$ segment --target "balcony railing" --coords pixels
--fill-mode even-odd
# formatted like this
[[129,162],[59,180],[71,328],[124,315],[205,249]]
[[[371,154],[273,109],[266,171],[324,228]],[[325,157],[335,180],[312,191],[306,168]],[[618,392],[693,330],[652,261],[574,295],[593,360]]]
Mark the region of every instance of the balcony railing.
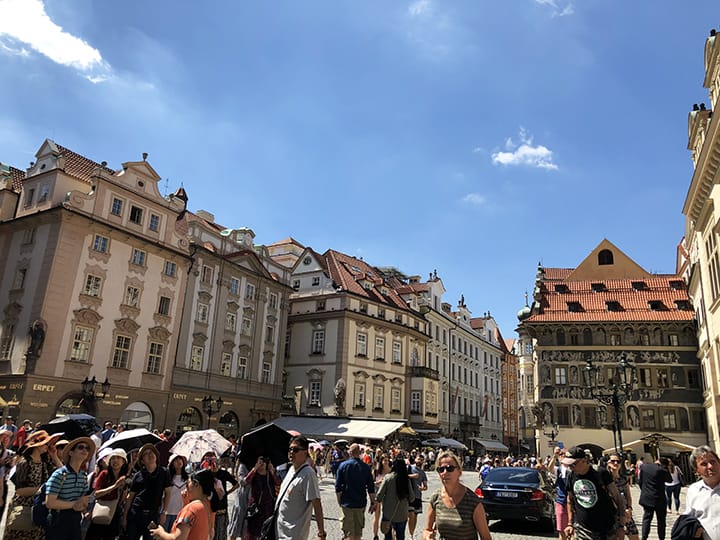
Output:
[[429,378],[435,380],[439,380],[439,371],[428,367],[422,366],[408,366],[408,376],[413,377],[422,377]]
[[466,424],[474,426],[480,425],[480,419],[478,416],[466,415],[461,415],[459,419],[459,423],[462,424]]

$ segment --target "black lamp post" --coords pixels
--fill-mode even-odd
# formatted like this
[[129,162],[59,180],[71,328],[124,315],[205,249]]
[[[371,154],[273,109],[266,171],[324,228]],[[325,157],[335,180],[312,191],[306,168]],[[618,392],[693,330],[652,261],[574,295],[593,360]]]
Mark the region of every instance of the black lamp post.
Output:
[[210,417],[214,414],[219,413],[221,409],[223,404],[223,399],[219,396],[216,401],[210,396],[205,396],[202,401],[202,406],[204,411],[207,415],[208,419],[208,430],[210,426]]
[[601,387],[599,383],[600,367],[594,366],[590,355],[586,360],[586,366],[583,370],[583,378],[586,387],[589,391],[590,397],[603,404],[612,406],[614,413],[614,426],[617,432],[617,442],[616,449],[622,457],[621,468],[625,472],[625,455],[623,446],[621,430],[624,412],[623,406],[630,400],[636,378],[635,366],[627,360],[625,354],[621,354],[615,367],[613,375],[605,387]]
[[96,386],[98,383],[95,376],[91,379],[86,376],[84,380],[81,384],[81,393],[84,400],[91,400],[104,399],[107,395],[111,386],[111,384],[107,378],[104,381],[101,385],[102,396],[96,396]]

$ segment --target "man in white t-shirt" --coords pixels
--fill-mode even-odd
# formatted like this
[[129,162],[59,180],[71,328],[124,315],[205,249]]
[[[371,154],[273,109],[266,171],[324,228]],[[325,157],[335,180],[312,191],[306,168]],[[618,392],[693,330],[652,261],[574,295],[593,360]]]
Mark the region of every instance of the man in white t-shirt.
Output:
[[291,439],[289,449],[289,455],[291,466],[281,485],[279,493],[280,498],[276,504],[277,510],[277,540],[292,540],[307,539],[309,535],[311,515],[314,509],[318,530],[318,538],[323,539],[327,536],[324,526],[324,519],[317,476],[315,472],[306,462],[308,455],[309,442],[304,436],[296,436]]

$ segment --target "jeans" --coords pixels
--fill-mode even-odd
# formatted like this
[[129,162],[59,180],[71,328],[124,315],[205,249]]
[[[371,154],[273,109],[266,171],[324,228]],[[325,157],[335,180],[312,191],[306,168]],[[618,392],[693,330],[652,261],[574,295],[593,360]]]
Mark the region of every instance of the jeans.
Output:
[[647,540],[649,536],[653,515],[654,513],[657,518],[657,532],[659,540],[665,540],[666,524],[667,508],[664,503],[660,506],[653,507],[649,506],[643,506],[642,531],[642,540]]
[[130,509],[127,520],[127,532],[128,540],[138,540],[142,538],[145,540],[153,540],[148,528],[151,521],[157,524],[158,518],[157,511],[140,510]]
[[405,532],[407,521],[400,522],[391,522],[391,529],[389,533],[385,535],[384,540],[393,540],[392,530],[396,531],[395,532],[395,540],[404,540],[405,536]]
[[82,513],[69,509],[66,510],[52,511],[51,525],[46,530],[46,540],[81,540],[82,535],[81,530],[81,525]]
[[679,482],[678,484],[667,486],[665,486],[667,505],[668,512],[670,509],[671,511],[672,501],[674,498],[676,512],[679,511],[680,501],[680,497],[681,485]]

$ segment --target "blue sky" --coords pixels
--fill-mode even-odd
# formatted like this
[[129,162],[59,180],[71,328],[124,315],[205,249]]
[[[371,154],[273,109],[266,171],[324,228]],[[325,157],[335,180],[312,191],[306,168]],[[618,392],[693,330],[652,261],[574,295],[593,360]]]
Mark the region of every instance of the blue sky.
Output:
[[507,338],[514,335],[515,315],[532,286],[537,264],[574,268],[605,236],[649,271],[667,273],[675,271],[675,248],[685,231],[681,210],[693,170],[687,146],[687,115],[693,103],[710,102],[702,85],[704,43],[710,28],[720,26],[720,7],[708,0],[691,3],[650,0],[423,0],[211,1],[202,3],[183,1],[0,0],[0,161],[25,169],[46,137],[115,169],[148,151],[149,161],[163,178],[162,192],[185,186],[191,210],[208,209],[226,227],[252,227],[260,244],[291,236],[321,252],[331,248],[425,278],[435,268],[448,290],[445,300],[455,305],[461,294],[476,317],[490,310]]

